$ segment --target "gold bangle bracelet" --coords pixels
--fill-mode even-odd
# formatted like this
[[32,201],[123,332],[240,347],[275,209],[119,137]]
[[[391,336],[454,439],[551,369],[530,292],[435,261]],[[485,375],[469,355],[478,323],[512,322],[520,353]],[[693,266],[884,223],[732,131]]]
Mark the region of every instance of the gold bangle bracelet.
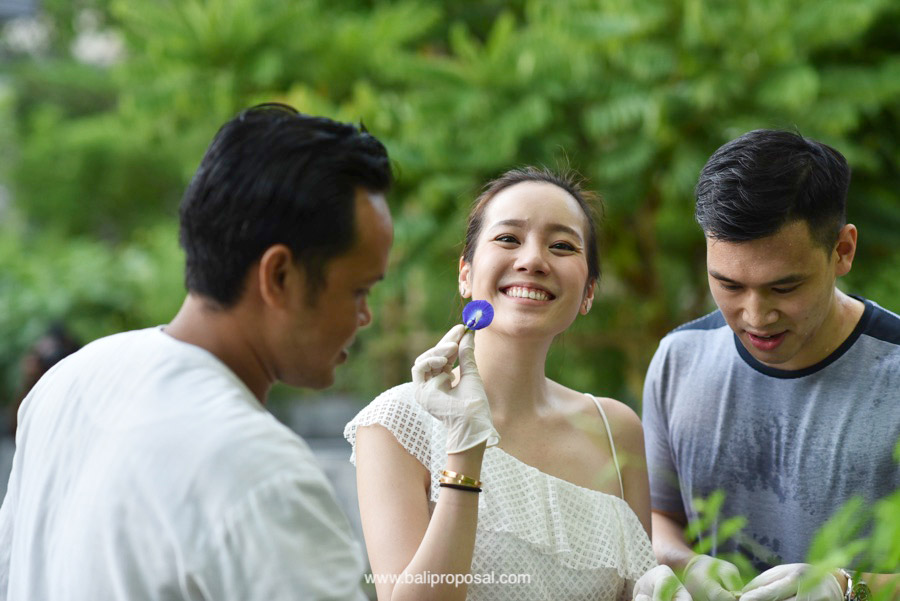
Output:
[[483,491],[482,490],[481,486],[475,486],[463,483],[459,480],[446,477],[442,477],[439,481],[439,486],[446,487],[455,488],[463,490],[469,490],[479,492]]
[[452,484],[468,486],[475,486],[465,482],[459,479],[443,476],[439,479],[439,483],[448,484]]
[[482,492],[483,489],[464,485],[445,483],[440,483],[440,487],[445,488],[450,488],[464,491],[469,492],[473,492],[478,493]]
[[476,488],[481,486],[482,482],[469,477],[446,469],[442,471],[442,476],[449,478],[453,480],[458,481],[459,484],[464,485],[476,487]]

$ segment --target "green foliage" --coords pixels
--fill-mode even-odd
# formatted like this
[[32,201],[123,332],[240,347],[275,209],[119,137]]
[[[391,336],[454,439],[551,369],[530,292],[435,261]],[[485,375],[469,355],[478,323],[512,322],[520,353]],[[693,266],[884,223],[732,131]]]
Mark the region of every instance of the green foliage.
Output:
[[[8,327],[0,341],[1,372],[11,374],[24,343],[52,316],[80,322],[84,339],[164,321],[183,293],[180,286],[161,285],[151,296],[145,284],[122,282],[115,273],[127,252],[146,253],[147,281],[180,282],[179,254],[147,246],[146,231],[174,233],[177,201],[215,130],[241,108],[258,101],[281,100],[309,112],[363,123],[388,145],[399,179],[392,197],[397,236],[388,280],[375,288],[373,326],[361,336],[352,361],[339,373],[338,388],[363,400],[407,378],[410,361],[457,318],[456,269],[467,206],[485,180],[522,163],[577,169],[606,197],[602,247],[604,275],[595,309],[564,336],[549,360],[549,375],[578,388],[623,399],[637,408],[645,368],[662,334],[711,308],[704,270],[704,242],[692,219],[692,190],[700,167],[720,144],[752,128],[787,127],[828,142],[846,154],[854,169],[849,218],[860,227],[860,249],[845,287],[895,310],[900,308],[898,227],[900,50],[896,37],[900,7],[889,0],[732,0],[518,0],[514,1],[246,0],[54,0],[43,3],[49,39],[44,55],[12,55],[0,79],[0,117],[10,126],[0,133],[0,179],[10,190],[14,204],[0,215],[16,233],[3,229],[2,302],[17,311],[0,317]],[[110,67],[79,63],[70,50],[88,23],[123,40],[124,52]],[[66,254],[90,264],[83,284],[70,283]],[[41,274],[57,288],[34,282],[22,273]]]
[[[852,498],[817,531],[808,551],[806,561],[813,566],[801,586],[811,585],[840,567],[854,566],[856,573],[897,574],[900,567],[900,489],[870,505],[858,497]],[[727,540],[738,538],[747,520],[739,516],[719,521],[721,508],[726,496],[723,491],[716,491],[708,499],[695,499],[694,504],[698,513],[697,519],[690,521],[685,531],[686,540],[693,541],[693,550],[700,554],[708,554],[714,543],[720,544]],[[746,558],[738,553],[724,553],[717,556],[736,565],[745,584],[758,574]],[[900,590],[900,574],[887,585],[876,591],[873,601],[887,601],[895,599]],[[900,462],[900,441],[895,449],[895,456]]]
[[[824,571],[840,566],[854,565],[857,571],[880,574],[895,574],[891,584],[885,586],[873,596],[874,601],[887,601],[895,599],[900,595],[900,546],[900,489],[868,507],[860,498],[853,499],[831,518],[817,534],[810,548],[809,561]],[[900,441],[895,449],[895,456],[900,462]]]
[[[697,554],[709,554],[715,546],[719,545],[737,536],[747,523],[746,517],[740,516],[731,517],[720,521],[721,508],[725,500],[725,493],[718,489],[706,499],[694,499],[693,504],[697,511],[698,517],[688,523],[685,532],[687,540],[695,541],[692,548]],[[716,556],[730,562],[738,568],[746,583],[756,575],[752,566],[748,559],[739,553],[721,553]]]
[[809,555],[809,561],[817,563],[822,563],[834,566],[842,566],[851,565],[864,549],[864,544],[860,540],[853,540],[861,534],[863,528],[870,519],[869,513],[862,499],[854,498],[838,511],[831,519],[828,526],[817,533],[810,546]]
[[60,238],[54,233],[42,236],[27,237],[7,226],[0,228],[0,296],[0,360],[4,396],[12,397],[18,383],[19,359],[30,345],[42,335],[53,322],[64,321],[78,339],[85,343],[97,337],[98,332],[108,333],[166,323],[177,310],[183,293],[180,251],[175,240],[176,233],[170,221],[135,231],[131,241],[112,252],[107,243],[85,238]]
[[[34,119],[33,135],[21,149],[21,159],[13,180],[20,189],[40,190],[40,194],[33,195],[27,208],[29,218],[47,228],[58,228],[63,235],[94,235],[118,241],[130,237],[135,229],[166,214],[173,215],[183,186],[179,173],[179,165],[145,132],[136,131],[112,114],[97,114],[67,122],[59,115],[49,110]],[[83,182],[80,186],[73,186],[72,181]]]

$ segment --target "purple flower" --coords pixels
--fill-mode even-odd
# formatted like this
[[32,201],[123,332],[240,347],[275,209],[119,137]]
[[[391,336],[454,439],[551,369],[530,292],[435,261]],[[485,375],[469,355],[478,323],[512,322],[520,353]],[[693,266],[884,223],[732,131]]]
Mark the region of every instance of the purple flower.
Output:
[[492,306],[488,301],[482,300],[473,300],[464,307],[462,314],[463,322],[468,329],[472,330],[476,330],[484,328],[491,324],[494,314],[494,310]]

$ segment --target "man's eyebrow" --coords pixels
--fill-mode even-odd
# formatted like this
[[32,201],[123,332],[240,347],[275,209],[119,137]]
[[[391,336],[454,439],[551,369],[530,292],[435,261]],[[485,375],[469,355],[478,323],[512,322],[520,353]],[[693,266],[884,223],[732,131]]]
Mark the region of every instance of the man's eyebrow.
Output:
[[[763,284],[764,287],[778,286],[782,285],[798,283],[808,278],[807,276],[800,274],[792,274],[780,279]],[[708,272],[710,276],[720,281],[732,284],[743,285],[742,283],[727,277],[713,270],[711,268]]]
[[[582,240],[582,234],[570,226],[558,223],[553,223],[548,225],[545,231],[552,232],[563,232]],[[508,219],[493,223],[490,227],[492,229],[499,226],[526,227],[527,223],[525,220]]]

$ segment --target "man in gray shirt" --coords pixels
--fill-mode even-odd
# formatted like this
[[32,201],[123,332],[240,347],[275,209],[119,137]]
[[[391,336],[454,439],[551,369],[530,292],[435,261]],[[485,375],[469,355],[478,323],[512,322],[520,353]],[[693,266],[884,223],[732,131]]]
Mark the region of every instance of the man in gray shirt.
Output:
[[[870,504],[900,487],[900,469],[892,454],[900,436],[900,318],[868,300],[847,295],[835,287],[836,279],[850,271],[857,244],[857,227],[846,222],[845,204],[851,172],[843,156],[833,148],[790,132],[756,130],[724,145],[707,161],[697,185],[696,217],[706,236],[709,285],[719,310],[673,331],[662,340],[646,376],[643,408],[653,513],[653,543],[659,562],[684,570],[684,580],[695,601],[736,599],[743,583],[733,562],[740,555],[763,573],[743,588],[742,601],[794,599],[810,567],[804,563],[814,534],[845,502],[858,495]],[[695,499],[707,499],[717,490],[725,494],[718,516],[703,536],[711,541],[709,555],[695,555],[682,533],[687,520],[699,517]],[[839,601],[860,594],[864,585],[840,566],[818,581],[803,599]],[[726,519],[745,516],[746,526],[723,542],[717,529]],[[861,574],[873,588],[888,581],[885,575]]]

